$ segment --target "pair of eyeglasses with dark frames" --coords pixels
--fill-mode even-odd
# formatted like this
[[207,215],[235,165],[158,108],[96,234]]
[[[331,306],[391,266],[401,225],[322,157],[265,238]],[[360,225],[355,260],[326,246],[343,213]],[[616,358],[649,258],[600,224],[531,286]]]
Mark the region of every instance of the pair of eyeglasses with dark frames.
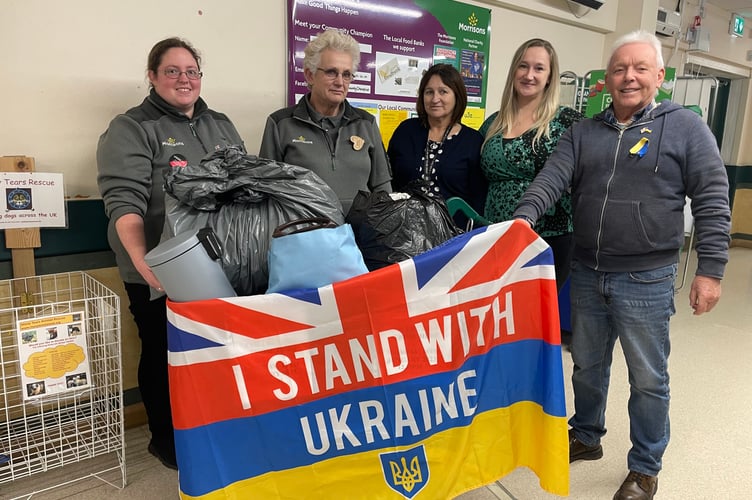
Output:
[[183,72],[189,80],[197,80],[202,78],[203,73],[195,69],[190,69],[185,71],[181,71],[176,68],[168,68],[163,71],[163,73],[166,77],[170,79],[178,79]]
[[338,76],[342,77],[343,81],[347,82],[351,82],[354,78],[354,74],[349,71],[345,71],[340,73],[337,69],[332,68],[328,69],[317,67],[317,70],[322,72],[329,80],[335,80]]

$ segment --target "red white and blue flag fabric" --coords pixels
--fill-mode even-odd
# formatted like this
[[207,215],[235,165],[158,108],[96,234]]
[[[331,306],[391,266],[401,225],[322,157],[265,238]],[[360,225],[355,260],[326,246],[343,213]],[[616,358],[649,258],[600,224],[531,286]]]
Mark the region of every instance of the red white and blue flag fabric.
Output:
[[447,499],[495,481],[522,465],[534,471],[542,488],[557,495],[568,495],[569,483],[567,428],[556,287],[551,249],[523,222],[515,221],[479,228],[415,258],[352,279],[316,289],[184,303],[168,302],[169,369],[181,498],[220,499]]

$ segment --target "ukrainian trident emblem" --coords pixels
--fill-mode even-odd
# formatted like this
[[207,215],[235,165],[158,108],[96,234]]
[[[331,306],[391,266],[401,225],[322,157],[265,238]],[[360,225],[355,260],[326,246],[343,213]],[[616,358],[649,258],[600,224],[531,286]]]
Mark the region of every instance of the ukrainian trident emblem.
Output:
[[425,452],[425,447],[422,445],[417,447],[399,452],[381,453],[380,458],[383,472],[386,483],[394,490],[406,498],[411,499],[427,484],[429,477],[429,470]]

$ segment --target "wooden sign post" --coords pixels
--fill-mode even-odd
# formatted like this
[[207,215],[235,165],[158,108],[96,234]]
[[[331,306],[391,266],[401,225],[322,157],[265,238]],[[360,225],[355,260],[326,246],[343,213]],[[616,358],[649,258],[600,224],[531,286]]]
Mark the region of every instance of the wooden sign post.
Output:
[[[40,230],[37,226],[36,228],[29,228],[9,229],[5,230],[6,247],[11,249],[12,262],[14,278],[33,276],[35,272],[34,249],[41,246]],[[0,158],[0,171],[5,172],[32,172],[35,170],[34,159],[30,157],[20,156],[4,156]]]
[[[5,235],[6,247],[11,250],[13,278],[23,278],[35,276],[34,248],[39,248],[41,245],[40,228],[29,228],[5,229]],[[17,172],[22,173],[35,171],[34,158],[23,156],[1,156],[0,161],[0,172]],[[34,303],[33,296],[36,288],[34,280],[22,280],[14,283],[14,295],[18,297],[17,306],[28,306]],[[5,198],[4,189],[2,193]]]

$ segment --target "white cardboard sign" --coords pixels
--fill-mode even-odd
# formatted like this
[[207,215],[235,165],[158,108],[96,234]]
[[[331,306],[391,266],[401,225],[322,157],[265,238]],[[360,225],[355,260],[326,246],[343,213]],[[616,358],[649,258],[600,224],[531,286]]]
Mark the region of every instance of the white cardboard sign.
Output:
[[66,227],[63,174],[58,173],[50,173],[30,172],[26,173],[6,172],[0,172],[0,192],[3,196],[0,213],[0,229],[26,228],[37,227]]

